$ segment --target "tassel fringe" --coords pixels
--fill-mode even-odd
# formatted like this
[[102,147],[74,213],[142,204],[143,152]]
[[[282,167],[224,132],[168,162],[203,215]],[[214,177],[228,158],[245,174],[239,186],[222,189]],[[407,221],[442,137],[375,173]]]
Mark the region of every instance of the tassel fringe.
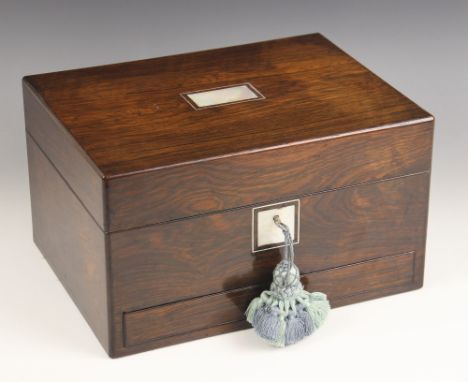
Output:
[[318,292],[310,293],[302,289],[296,296],[285,300],[270,291],[265,291],[258,297],[252,300],[247,309],[245,314],[248,322],[252,324],[257,334],[262,338],[273,345],[280,347],[291,345],[310,335],[322,325],[330,309],[330,305],[325,294]]

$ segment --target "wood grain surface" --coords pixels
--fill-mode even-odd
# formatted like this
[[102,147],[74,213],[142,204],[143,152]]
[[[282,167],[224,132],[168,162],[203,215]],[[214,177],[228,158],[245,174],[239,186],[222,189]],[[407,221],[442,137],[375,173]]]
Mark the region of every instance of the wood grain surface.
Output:
[[[31,86],[105,176],[110,177],[162,167],[315,139],[351,133],[362,130],[432,118],[429,114],[391,87],[321,35],[312,34],[302,36],[213,50],[133,62],[25,77],[25,82]],[[267,98],[263,101],[242,103],[195,111],[179,93],[230,85],[249,81]]]
[[[249,300],[270,283],[271,273],[281,256],[279,248],[252,254],[252,207],[294,199],[301,199],[300,243],[296,246],[297,260],[306,289],[328,292],[334,307],[422,287],[434,118],[318,33],[265,42],[161,58],[24,77],[23,82],[31,191],[34,240],[111,357],[116,357],[248,327],[242,315]],[[264,100],[194,110],[179,93],[249,82],[265,96]]]
[[40,98],[28,85],[24,84],[23,91],[26,129],[31,138],[37,143],[56,169],[80,200],[85,208],[102,229],[106,226],[104,208],[104,183],[100,171],[70,134],[60,123],[53,114],[42,102]]
[[[125,347],[130,347],[151,342],[157,347],[158,341],[213,327],[226,325],[245,320],[244,313],[251,300],[259,295],[269,285],[264,285],[260,287],[248,287],[181,302],[163,305],[158,307],[130,312],[124,314]],[[354,264],[321,271],[303,274],[301,280],[309,291],[319,290],[327,294],[333,308],[347,303],[347,299],[364,298],[368,294],[377,291],[381,292],[401,287],[412,288],[417,287],[414,283],[414,252],[382,257]]]
[[[67,185],[30,136],[28,134],[27,141],[31,197],[34,241],[63,285],[89,324],[98,339],[106,351],[110,351],[109,317],[107,281],[106,238],[101,229],[86,211]],[[54,309],[57,307],[44,307],[44,309]]]
[[433,128],[432,121],[420,124],[377,131],[295,146],[220,159],[108,180],[107,185],[109,231],[127,229],[185,217],[225,210],[258,203],[266,204],[295,198],[305,194],[426,171],[430,170]]
[[[110,250],[112,258],[114,305],[125,311],[152,306],[237,288],[269,282],[274,267],[281,258],[279,248],[251,254],[252,226],[251,207],[201,217],[110,234]],[[353,263],[381,256],[412,251],[422,247],[426,225],[427,190],[429,178],[427,173],[393,180],[351,187],[301,198],[301,242],[295,246],[297,266],[305,273]]]

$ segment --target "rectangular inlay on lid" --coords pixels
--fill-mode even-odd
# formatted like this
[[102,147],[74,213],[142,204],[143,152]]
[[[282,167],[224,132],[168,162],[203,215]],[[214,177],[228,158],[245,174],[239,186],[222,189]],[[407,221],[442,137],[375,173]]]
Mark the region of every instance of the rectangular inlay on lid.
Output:
[[249,83],[243,83],[245,84],[240,84],[191,92],[182,93],[181,96],[195,109],[200,109],[230,104],[263,99],[265,98],[262,94]]

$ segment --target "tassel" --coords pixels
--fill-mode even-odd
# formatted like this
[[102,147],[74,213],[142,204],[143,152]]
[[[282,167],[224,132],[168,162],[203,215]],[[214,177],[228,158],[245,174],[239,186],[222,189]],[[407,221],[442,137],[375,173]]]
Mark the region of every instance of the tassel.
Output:
[[285,237],[287,255],[274,269],[272,282],[269,290],[263,291],[260,296],[253,299],[249,305],[245,313],[247,321],[252,325],[256,333],[262,338],[274,346],[284,347],[295,343],[310,335],[322,325],[330,309],[330,305],[326,295],[320,292],[308,293],[300,282],[300,271],[294,263],[294,248],[289,228],[279,220],[279,216],[274,216],[274,222],[281,229]]

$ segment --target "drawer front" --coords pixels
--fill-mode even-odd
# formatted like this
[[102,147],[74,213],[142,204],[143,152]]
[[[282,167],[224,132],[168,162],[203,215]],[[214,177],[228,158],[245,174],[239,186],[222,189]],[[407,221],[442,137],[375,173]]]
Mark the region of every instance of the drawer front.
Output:
[[[110,234],[113,301],[115,313],[135,310],[241,288],[253,285],[267,285],[271,279],[271,272],[280,259],[279,249],[272,249],[251,254],[252,211],[249,207],[133,230]],[[302,273],[310,273],[369,260],[384,256],[415,251],[421,273],[424,251],[429,175],[425,173],[371,184],[367,184],[301,197],[301,214],[300,243],[296,245],[296,261]]]
[[[244,313],[250,301],[259,294],[267,285],[245,288],[175,303],[168,304],[157,307],[124,313],[123,328],[125,346],[130,347],[144,344],[148,342],[185,335],[191,332],[202,331],[211,327],[231,324],[235,322],[244,320]],[[327,293],[333,306],[340,305],[348,300],[364,297],[377,292],[383,294],[403,288],[411,289],[414,279],[414,252],[410,252],[367,261],[353,265],[340,267],[328,270],[308,273],[302,276],[302,281],[308,290],[320,290]]]

